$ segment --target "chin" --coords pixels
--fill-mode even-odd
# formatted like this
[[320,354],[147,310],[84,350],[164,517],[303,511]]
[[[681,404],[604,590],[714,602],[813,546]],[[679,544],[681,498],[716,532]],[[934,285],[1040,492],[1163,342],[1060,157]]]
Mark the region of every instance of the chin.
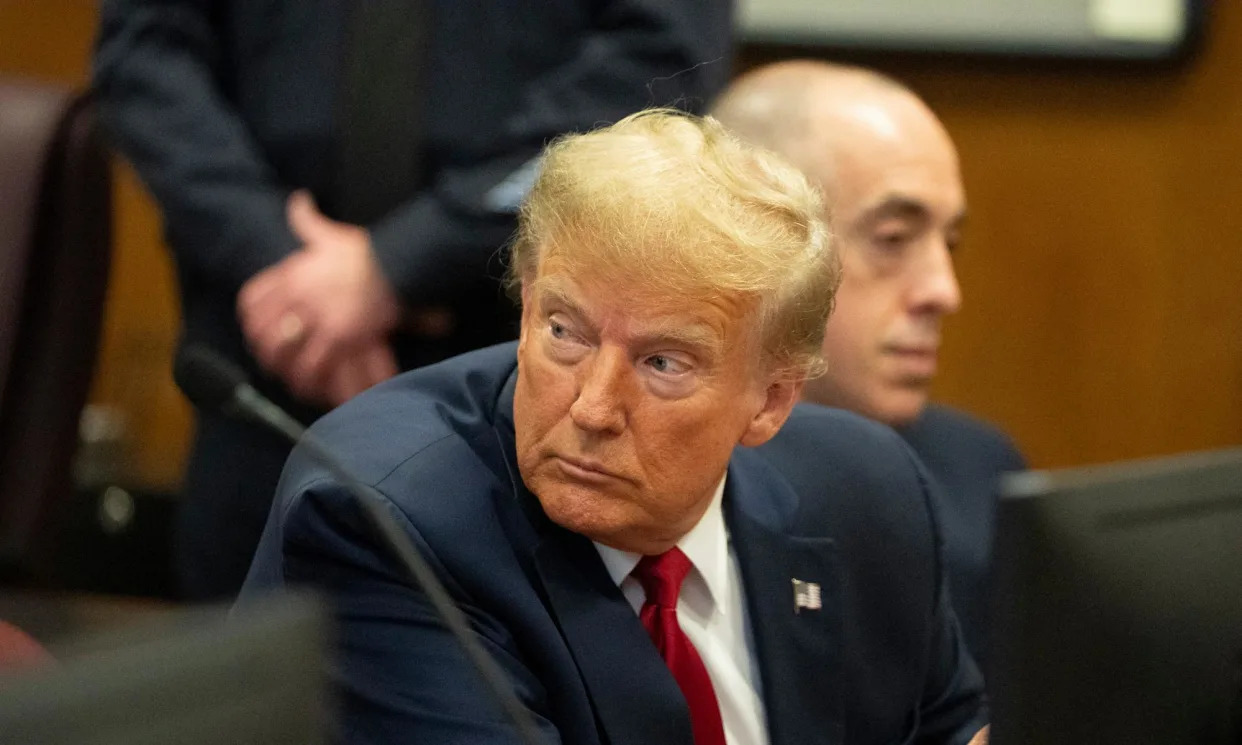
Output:
[[896,411],[881,419],[886,424],[894,428],[900,428],[908,425],[917,420],[923,409],[923,406],[915,409],[904,409]]
[[608,543],[607,538],[625,529],[627,525],[624,506],[620,501],[593,490],[549,480],[536,479],[530,486],[550,520],[563,528],[603,543]]
[[926,408],[928,397],[925,391],[915,391],[903,390],[881,397],[873,401],[868,415],[893,427],[899,427],[909,424],[918,418]]
[[543,491],[532,488],[548,518],[558,526],[596,542],[620,550],[643,554],[657,554],[674,545],[680,534],[671,537],[665,526],[657,527],[652,517],[625,498],[558,482],[544,485]]

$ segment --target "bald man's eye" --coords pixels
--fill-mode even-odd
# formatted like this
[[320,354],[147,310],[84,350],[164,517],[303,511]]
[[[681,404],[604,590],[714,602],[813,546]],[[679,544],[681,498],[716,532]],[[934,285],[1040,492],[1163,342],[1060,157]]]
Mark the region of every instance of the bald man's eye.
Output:
[[903,249],[912,240],[914,233],[908,230],[888,230],[878,232],[873,236],[872,241],[875,246],[880,249],[887,252],[897,252]]

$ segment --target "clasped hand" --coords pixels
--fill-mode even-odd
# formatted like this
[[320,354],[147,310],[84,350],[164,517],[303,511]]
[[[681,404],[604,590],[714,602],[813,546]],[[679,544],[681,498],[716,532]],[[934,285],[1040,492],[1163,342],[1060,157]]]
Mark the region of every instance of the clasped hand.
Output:
[[245,282],[238,295],[237,312],[248,346],[263,368],[281,379],[298,398],[323,406],[336,406],[397,372],[397,364],[388,338],[401,317],[401,305],[373,256],[368,231],[358,226],[335,221],[321,214],[309,193],[300,190],[289,197],[286,214],[290,228],[303,245],[299,250]]

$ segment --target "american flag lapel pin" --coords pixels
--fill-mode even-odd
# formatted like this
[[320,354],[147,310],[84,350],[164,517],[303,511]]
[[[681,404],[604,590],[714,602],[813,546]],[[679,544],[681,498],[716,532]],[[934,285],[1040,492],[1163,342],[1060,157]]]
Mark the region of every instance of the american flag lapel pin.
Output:
[[796,615],[803,609],[812,610],[819,610],[822,606],[820,586],[816,583],[803,581],[795,578],[792,581],[794,596],[794,606]]

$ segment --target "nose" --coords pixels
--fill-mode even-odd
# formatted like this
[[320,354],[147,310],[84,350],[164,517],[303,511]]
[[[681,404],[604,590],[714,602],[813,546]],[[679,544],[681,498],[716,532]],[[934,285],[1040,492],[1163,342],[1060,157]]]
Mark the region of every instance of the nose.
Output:
[[962,302],[961,292],[954,268],[952,254],[943,239],[936,238],[928,248],[922,261],[916,263],[911,281],[910,304],[913,312],[935,316],[951,314],[959,310]]
[[628,359],[621,352],[604,347],[582,363],[578,394],[570,409],[570,416],[575,425],[587,432],[613,434],[621,432],[625,425],[624,390],[626,386],[629,367]]

